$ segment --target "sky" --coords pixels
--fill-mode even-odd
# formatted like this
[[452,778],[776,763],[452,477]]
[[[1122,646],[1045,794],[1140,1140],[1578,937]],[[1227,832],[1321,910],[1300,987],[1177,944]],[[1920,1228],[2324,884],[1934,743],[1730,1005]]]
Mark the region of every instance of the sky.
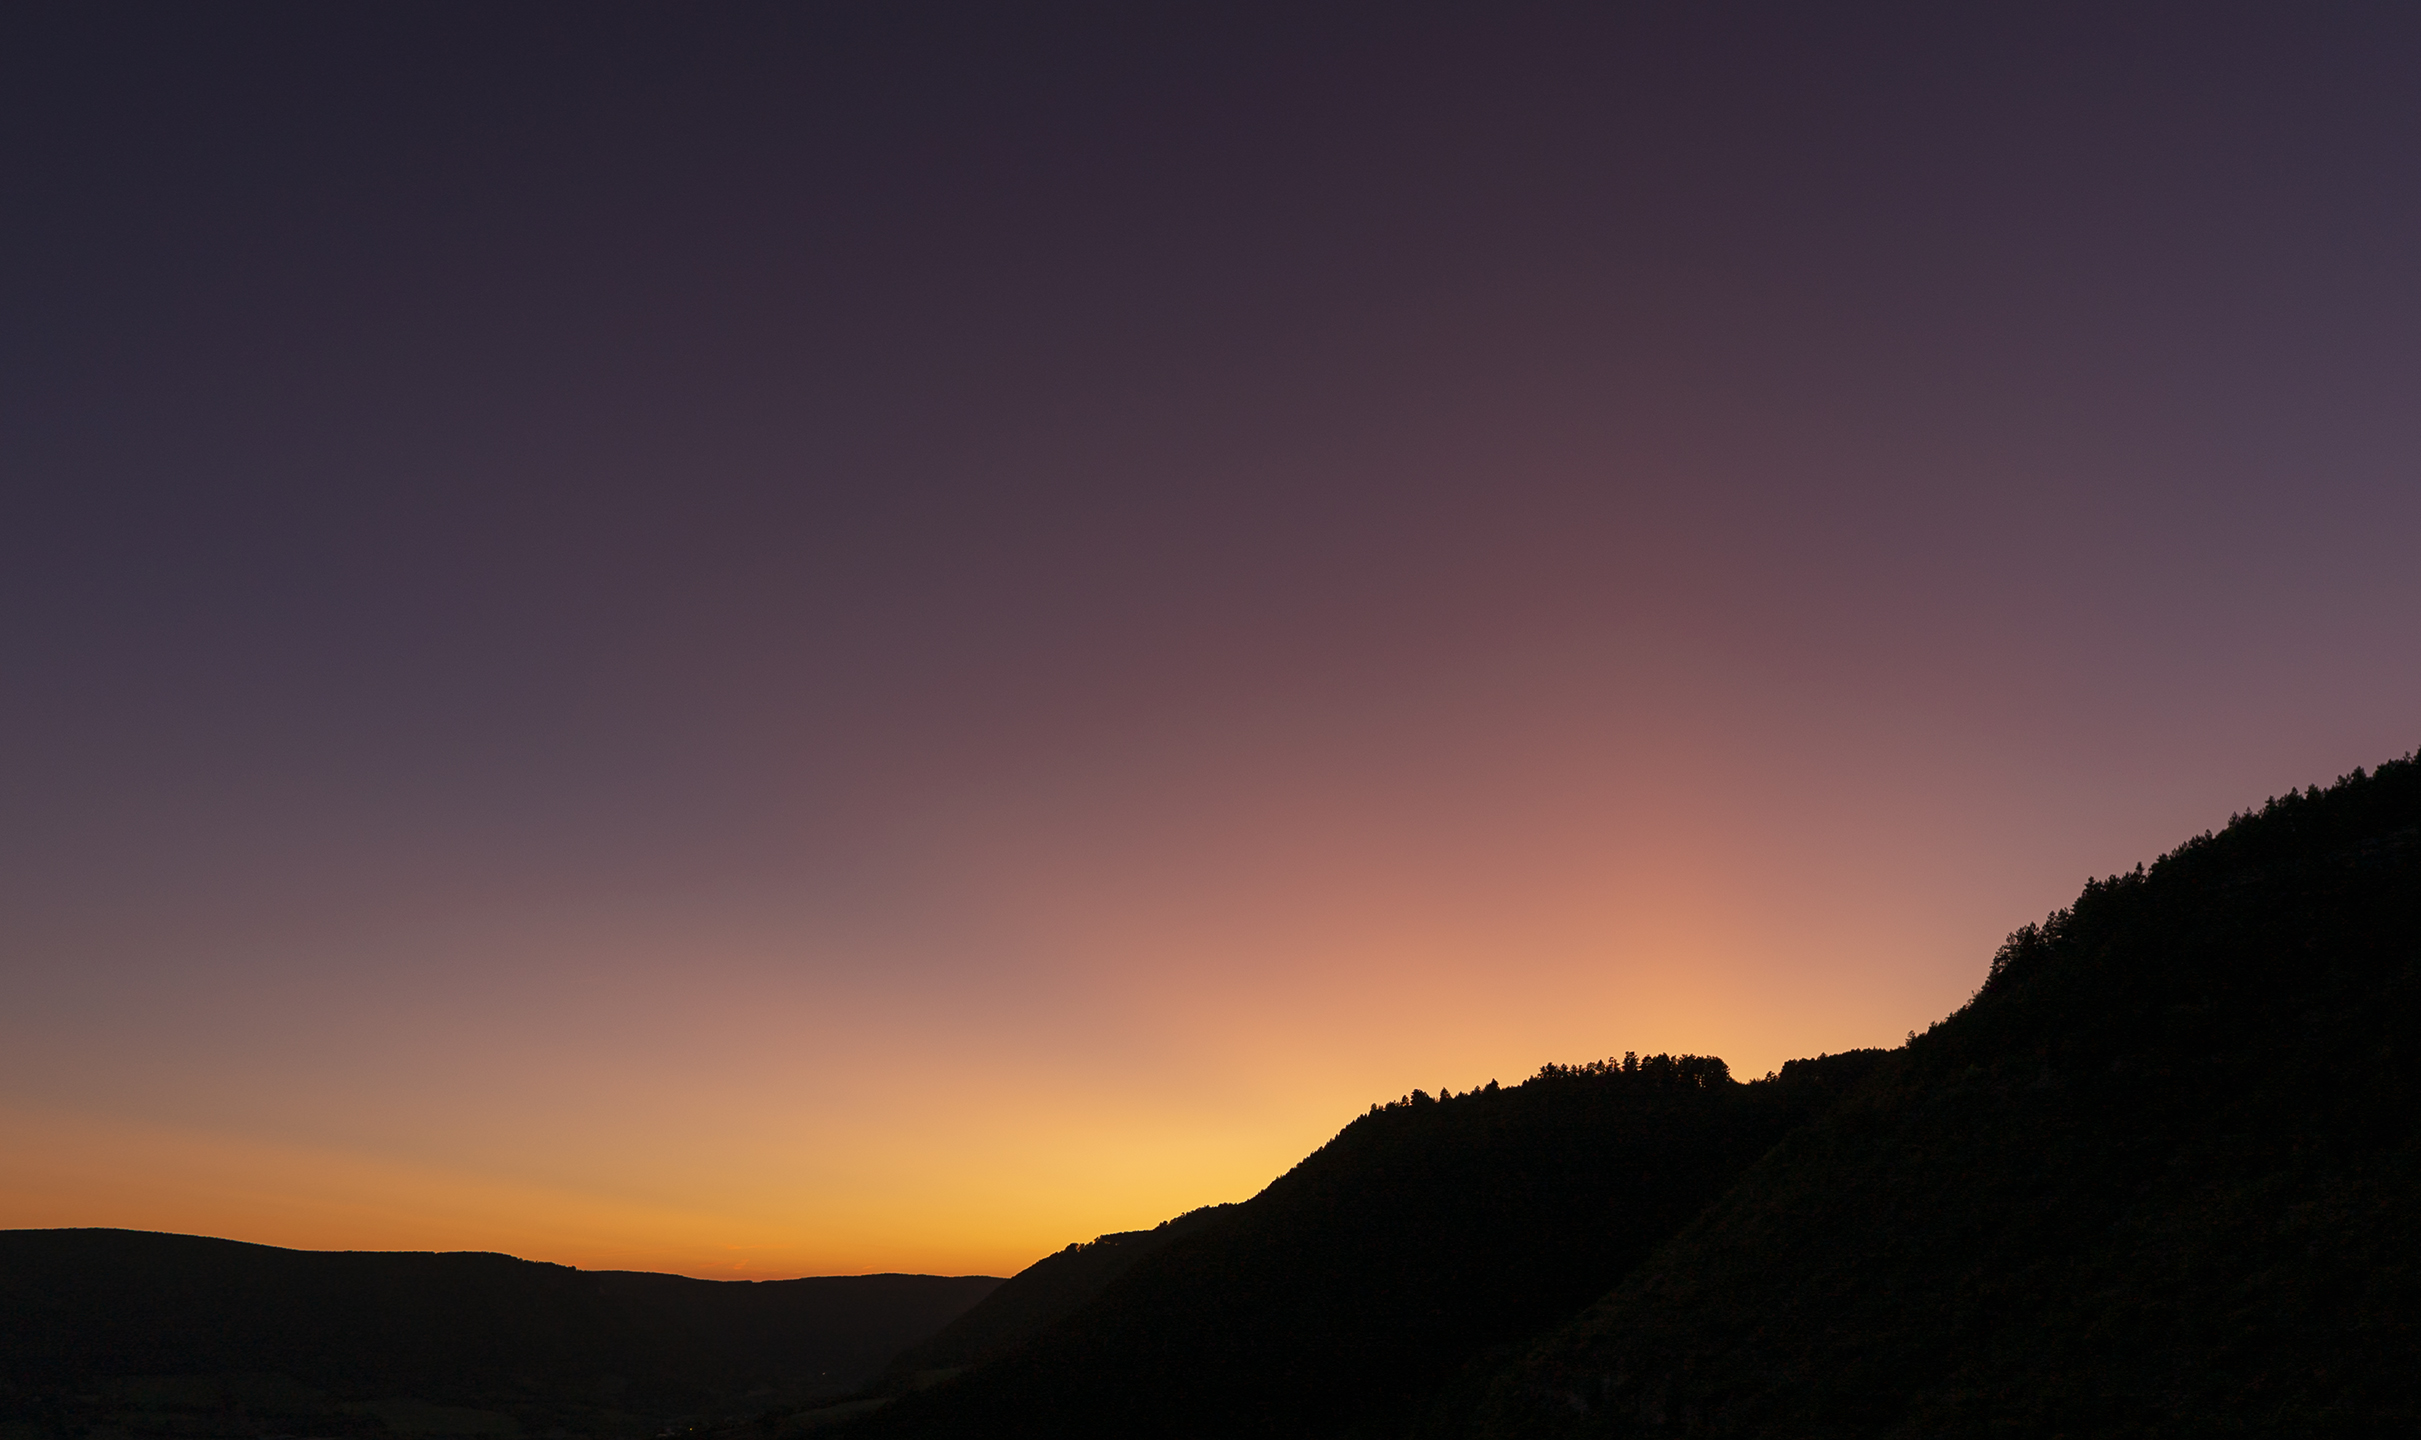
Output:
[[2004,934],[2242,810],[2421,745],[2421,12],[2405,6],[529,6],[13,6],[0,28],[0,1226],[126,1225],[313,1248],[491,1249],[569,1264],[745,1278],[880,1271],[1007,1274],[1068,1243],[1250,1195],[1374,1102],[1633,1051],[1720,1054],[1745,1079],[1800,1055],[1896,1043],[1967,1001]]

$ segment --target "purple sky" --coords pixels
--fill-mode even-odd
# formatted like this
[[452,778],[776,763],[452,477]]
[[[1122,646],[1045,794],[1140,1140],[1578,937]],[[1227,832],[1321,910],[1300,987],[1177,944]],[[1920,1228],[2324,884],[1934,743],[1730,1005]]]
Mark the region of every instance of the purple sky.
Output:
[[76,7],[12,9],[0,44],[0,1140],[0,1224],[131,1224],[302,1244],[465,1246],[710,1273],[1013,1268],[1067,1241],[1247,1194],[1374,1099],[1634,1049],[1712,1050],[1752,1075],[1797,1054],[1893,1041],[1965,1000],[2000,934],[2242,807],[2420,744],[2421,14],[2397,7],[1865,7],[1142,7]]

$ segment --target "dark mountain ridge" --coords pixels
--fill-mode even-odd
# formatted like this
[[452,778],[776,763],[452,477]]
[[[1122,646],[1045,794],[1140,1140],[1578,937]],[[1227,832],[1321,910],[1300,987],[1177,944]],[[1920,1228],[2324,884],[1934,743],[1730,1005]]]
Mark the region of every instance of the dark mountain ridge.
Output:
[[2421,770],[2410,758],[2270,803],[2132,873],[2088,883],[2075,905],[2010,936],[1974,1001],[1899,1051],[1892,1066],[1832,1114],[1788,1139],[1674,1242],[1576,1321],[1519,1359],[1456,1429],[1477,1436],[2421,1433],[2421,823]]
[[940,1437],[1392,1433],[1411,1421],[1429,1394],[1489,1347],[1520,1340],[1568,1316],[1615,1281],[1787,1133],[1882,1061],[1878,1051],[1794,1063],[1788,1075],[1743,1086],[1715,1058],[1661,1055],[1574,1067],[1549,1066],[1524,1084],[1434,1098],[1421,1091],[1368,1112],[1250,1201],[1227,1208],[1125,1267],[1097,1296],[1001,1358],[862,1421],[852,1434]]
[[[747,1412],[849,1391],[999,1285],[995,1278],[882,1275],[753,1282],[701,1280],[640,1272],[585,1271],[494,1254],[300,1251],[185,1235],[93,1229],[0,1231],[0,1383],[15,1414],[56,1430],[114,1416],[107,1428],[230,1434],[271,1433],[296,1420],[317,1434],[351,1403],[398,1399],[491,1412],[493,1423],[588,1432],[645,1431],[682,1418]],[[152,1411],[118,1393],[132,1379],[255,1377],[235,1389],[259,1396],[252,1428],[226,1386],[186,1384],[160,1392],[189,1398]],[[210,1409],[220,1429],[196,1432],[173,1410]]]
[[2414,1040],[2421,1032],[2421,767],[2410,757],[2269,803],[2129,874],[2089,882],[2074,905],[2009,937],[1972,1002],[1899,1050],[1797,1063],[1748,1086],[1691,1057],[1545,1071],[1520,1087],[1377,1107],[1249,1203],[1132,1264],[1094,1298],[999,1359],[853,1423],[852,1436],[966,1440],[1047,1435],[1564,1437],[1629,1435],[2421,1433],[2421,1173]]

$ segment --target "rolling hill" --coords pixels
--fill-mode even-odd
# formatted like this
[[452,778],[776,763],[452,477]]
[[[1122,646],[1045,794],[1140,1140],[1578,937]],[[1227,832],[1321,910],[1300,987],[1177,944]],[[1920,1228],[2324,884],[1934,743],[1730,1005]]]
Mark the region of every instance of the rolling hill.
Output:
[[1573,1313],[1627,1272],[1793,1128],[1820,1111],[1882,1059],[1879,1051],[1795,1063],[1786,1076],[1742,1086],[1714,1059],[1662,1056],[1543,1071],[1523,1084],[1437,1098],[1418,1092],[1368,1113],[1249,1202],[1226,1208],[1129,1265],[1095,1297],[1000,1358],[857,1423],[852,1435],[939,1437],[1398,1433],[1463,1366]]
[[1106,1234],[1090,1242],[1075,1243],[1018,1273],[929,1339],[915,1345],[892,1362],[877,1389],[895,1394],[941,1381],[967,1368],[1008,1354],[1095,1298],[1136,1263],[1174,1240],[1223,1220],[1234,1206],[1216,1205],[1189,1212],[1149,1230]]
[[901,1350],[937,1331],[1001,1283],[993,1278],[885,1275],[726,1283],[636,1272],[593,1272],[481,1253],[308,1252],[181,1235],[96,1229],[0,1231],[0,1393],[14,1422],[54,1433],[95,1427],[138,1434],[506,1433],[562,1429],[585,1434],[651,1433],[664,1425],[806,1402],[860,1386]]

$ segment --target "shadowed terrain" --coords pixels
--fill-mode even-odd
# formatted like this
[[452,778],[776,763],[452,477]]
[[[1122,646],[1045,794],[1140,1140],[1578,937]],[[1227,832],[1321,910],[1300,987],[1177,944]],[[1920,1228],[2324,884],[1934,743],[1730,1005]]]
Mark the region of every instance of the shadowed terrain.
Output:
[[2421,1429],[2421,1048],[2421,769],[2408,760],[2274,802],[2136,872],[2089,884],[2074,906],[2010,937],[1975,1001],[1907,1046],[1891,1069],[1833,1114],[1790,1139],[1618,1289],[1501,1375],[1464,1430],[1478,1436],[2411,1433]]
[[593,1272],[481,1253],[310,1252],[178,1235],[110,1230],[0,1231],[0,1383],[15,1423],[53,1432],[213,1435],[542,1432],[628,1433],[807,1402],[860,1386],[903,1348],[931,1334],[998,1286],[996,1278],[891,1275],[728,1283],[638,1272]]
[[1901,1049],[1793,1063],[1763,1082],[1733,1084],[1720,1062],[1682,1056],[1547,1070],[1519,1087],[1377,1107],[1253,1200],[1136,1260],[1090,1300],[996,1360],[853,1421],[853,1436],[1422,1436],[1484,1440],[1627,1435],[2372,1434],[2421,1428],[2421,1169],[2413,1035],[2421,1033],[2421,768],[2409,758],[2268,804],[2132,873],[2090,882],[2073,906],[2010,936],[1972,1002]]
[[894,1392],[936,1382],[969,1367],[1007,1354],[1097,1296],[1138,1261],[1178,1238],[1195,1233],[1223,1219],[1237,1207],[1221,1204],[1192,1211],[1149,1230],[1106,1234],[1091,1242],[1075,1243],[1016,1274],[931,1338],[916,1345],[892,1363],[878,1388]]
[[853,1434],[935,1437],[1397,1433],[1462,1366],[1565,1318],[1625,1273],[1770,1147],[1881,1060],[1878,1051],[1794,1063],[1787,1076],[1747,1086],[1733,1082],[1720,1059],[1660,1056],[1546,1069],[1522,1085],[1434,1098],[1420,1091],[1368,1113],[1252,1200],[1219,1212],[1129,1265],[1096,1297],[1004,1357],[865,1419]]

